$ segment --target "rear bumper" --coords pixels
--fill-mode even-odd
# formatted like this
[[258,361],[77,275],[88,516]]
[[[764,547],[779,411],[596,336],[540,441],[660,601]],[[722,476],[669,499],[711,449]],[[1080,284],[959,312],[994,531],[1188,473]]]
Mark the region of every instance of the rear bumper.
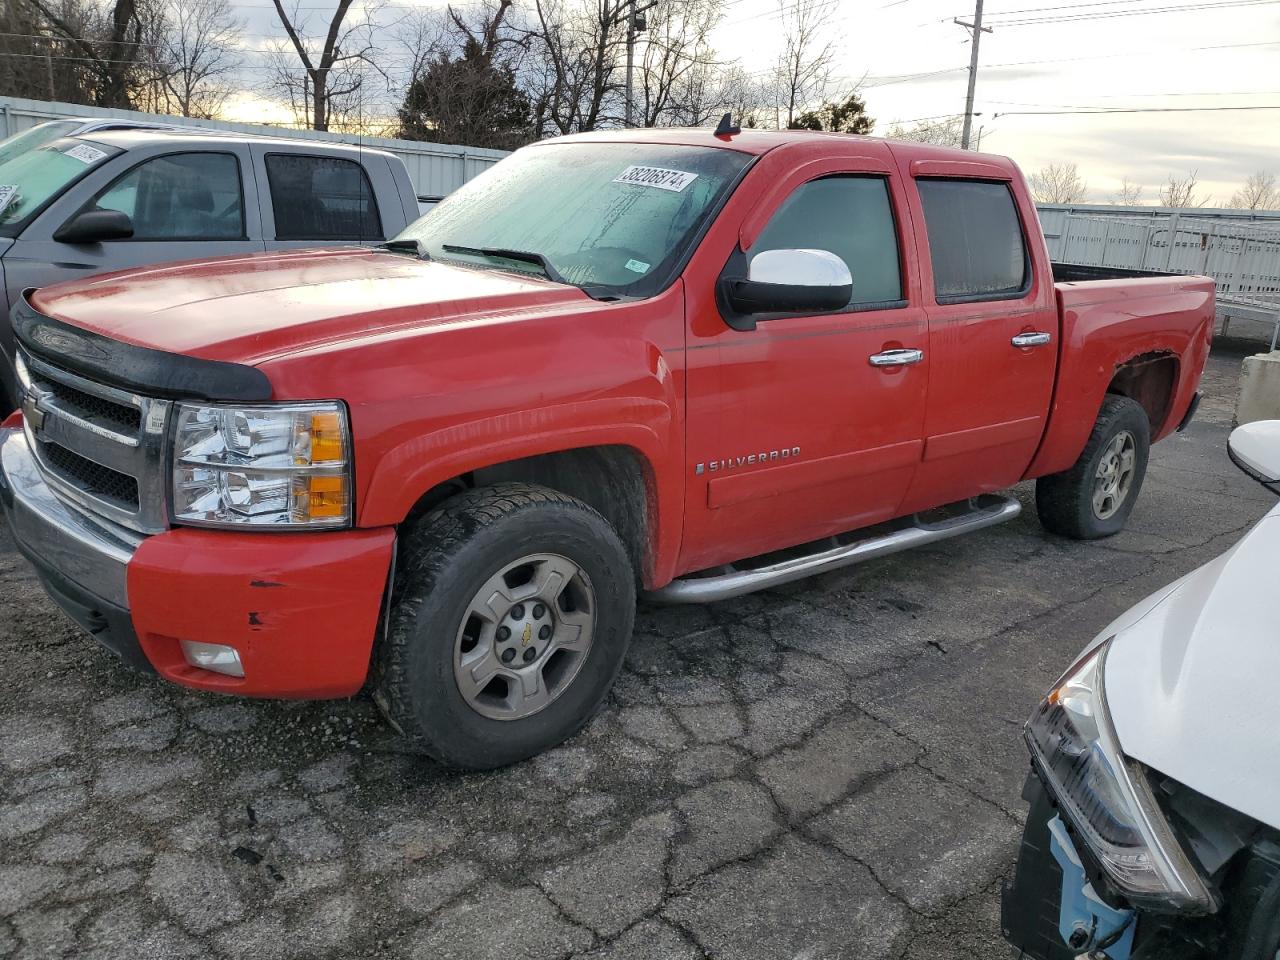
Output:
[[[323,533],[282,534],[180,529],[145,538],[97,520],[64,503],[42,481],[21,430],[0,431],[0,504],[19,551],[31,562],[48,594],[69,616],[133,666],[153,671],[184,686],[246,696],[293,698],[344,697],[357,692],[365,681],[384,599],[395,539],[391,528]],[[245,676],[236,678],[189,665],[182,652],[182,640],[231,646],[239,654]]]

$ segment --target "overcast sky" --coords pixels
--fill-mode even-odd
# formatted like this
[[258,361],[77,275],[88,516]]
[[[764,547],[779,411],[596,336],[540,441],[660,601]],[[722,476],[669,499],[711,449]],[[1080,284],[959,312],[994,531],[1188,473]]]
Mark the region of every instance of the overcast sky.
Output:
[[[1280,2],[1118,17],[1117,12],[1192,5],[1196,0],[1114,0],[1094,4],[1049,0],[986,0],[984,16],[994,31],[981,38],[975,126],[984,125],[982,150],[1010,155],[1029,171],[1055,160],[1077,162],[1094,199],[1107,200],[1125,176],[1143,185],[1149,203],[1170,172],[1198,169],[1205,190],[1223,203],[1247,174],[1263,168],[1280,172],[1280,110],[1039,116],[1015,115],[1014,111],[1125,107],[1280,106]],[[836,0],[833,6],[844,41],[839,73],[850,83],[865,75],[864,96],[881,134],[896,122],[963,112],[969,54],[967,31],[951,22],[954,17],[972,21],[972,0]],[[737,0],[716,35],[718,48],[746,59],[763,56],[762,39],[777,35],[777,0]],[[1087,18],[1073,21],[1001,26],[1002,22],[1066,16]],[[890,82],[889,78],[946,70],[951,72]]]
[[[1011,156],[1030,172],[1053,160],[1077,162],[1095,200],[1109,199],[1125,176],[1145,186],[1144,200],[1151,203],[1169,173],[1198,169],[1203,191],[1222,204],[1248,174],[1261,169],[1280,171],[1280,109],[1149,113],[1027,115],[1018,111],[1138,108],[1280,106],[1280,0],[1104,0],[1098,3],[1068,3],[1064,0],[987,0],[985,17],[994,32],[982,36],[975,125],[983,127],[982,149]],[[844,89],[859,82],[880,134],[896,123],[963,112],[969,50],[967,32],[951,20],[973,18],[972,0],[828,0],[841,48],[836,72]],[[717,51],[753,71],[770,67],[782,40],[778,0],[727,0],[725,19],[714,35]],[[282,35],[268,0],[232,0],[249,27],[245,45],[259,49]],[[267,75],[259,60],[244,74],[251,88],[236,106],[240,119],[283,119],[256,95]],[[438,6],[437,0],[400,0],[382,13],[383,20],[404,16],[410,5]],[[332,5],[325,0],[304,0],[319,27]],[[1125,16],[1136,10],[1165,10],[1154,14]]]

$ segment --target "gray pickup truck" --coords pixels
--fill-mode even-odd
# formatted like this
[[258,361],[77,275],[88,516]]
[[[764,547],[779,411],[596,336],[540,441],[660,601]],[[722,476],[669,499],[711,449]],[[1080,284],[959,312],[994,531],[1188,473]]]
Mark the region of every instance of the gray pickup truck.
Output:
[[7,312],[25,290],[91,274],[172,261],[291,248],[377,242],[394,236],[419,216],[418,202],[404,164],[390,153],[349,145],[193,130],[138,128],[97,130],[51,140],[31,149],[0,151],[0,286],[6,298],[0,318],[0,404],[6,412],[16,406],[13,368],[14,340]]

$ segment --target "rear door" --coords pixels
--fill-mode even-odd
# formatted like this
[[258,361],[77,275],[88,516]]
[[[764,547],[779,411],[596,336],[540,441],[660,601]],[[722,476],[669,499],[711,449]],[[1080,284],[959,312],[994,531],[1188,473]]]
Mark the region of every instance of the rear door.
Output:
[[[57,200],[23,231],[4,258],[6,285],[10,292],[104,272],[182,260],[262,251],[256,205],[250,201],[252,190],[246,191],[244,178],[252,176],[248,151],[242,144],[219,142],[215,149],[132,149],[112,162],[126,161],[108,182],[80,183]],[[63,243],[53,238],[60,227],[85,209],[112,209],[128,214],[135,230],[132,238],[82,244]]]
[[1030,239],[1039,228],[1033,208],[1013,182],[1014,168],[991,163],[922,160],[903,165],[913,186],[911,201],[919,227],[915,236],[922,265],[931,369],[925,423],[923,460],[903,509],[915,511],[1012,486],[1023,476],[1043,436],[1054,382],[1058,347],[1058,318],[1051,277],[1038,275]]
[[[384,221],[389,215],[394,225],[405,219],[398,208],[384,213],[368,171],[362,164],[342,156],[308,153],[305,146],[259,144],[252,147],[263,188],[261,202],[268,249],[333,246],[378,242],[387,238]],[[370,160],[385,163],[379,155]]]

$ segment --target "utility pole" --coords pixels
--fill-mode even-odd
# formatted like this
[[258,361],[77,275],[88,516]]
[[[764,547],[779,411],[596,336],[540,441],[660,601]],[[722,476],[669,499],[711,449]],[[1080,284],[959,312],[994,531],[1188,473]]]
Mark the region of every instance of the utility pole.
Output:
[[657,0],[652,1],[637,9],[636,0],[629,0],[627,17],[625,103],[625,127],[629,128],[633,127],[634,100],[633,90],[634,51],[637,35],[648,28],[643,13],[656,5]]
[[976,0],[975,12],[973,23],[968,23],[955,18],[953,22],[971,31],[971,58],[963,126],[961,148],[969,150],[977,73],[979,58],[979,47],[980,37],[983,32],[992,33],[991,28],[982,26],[983,0]]

